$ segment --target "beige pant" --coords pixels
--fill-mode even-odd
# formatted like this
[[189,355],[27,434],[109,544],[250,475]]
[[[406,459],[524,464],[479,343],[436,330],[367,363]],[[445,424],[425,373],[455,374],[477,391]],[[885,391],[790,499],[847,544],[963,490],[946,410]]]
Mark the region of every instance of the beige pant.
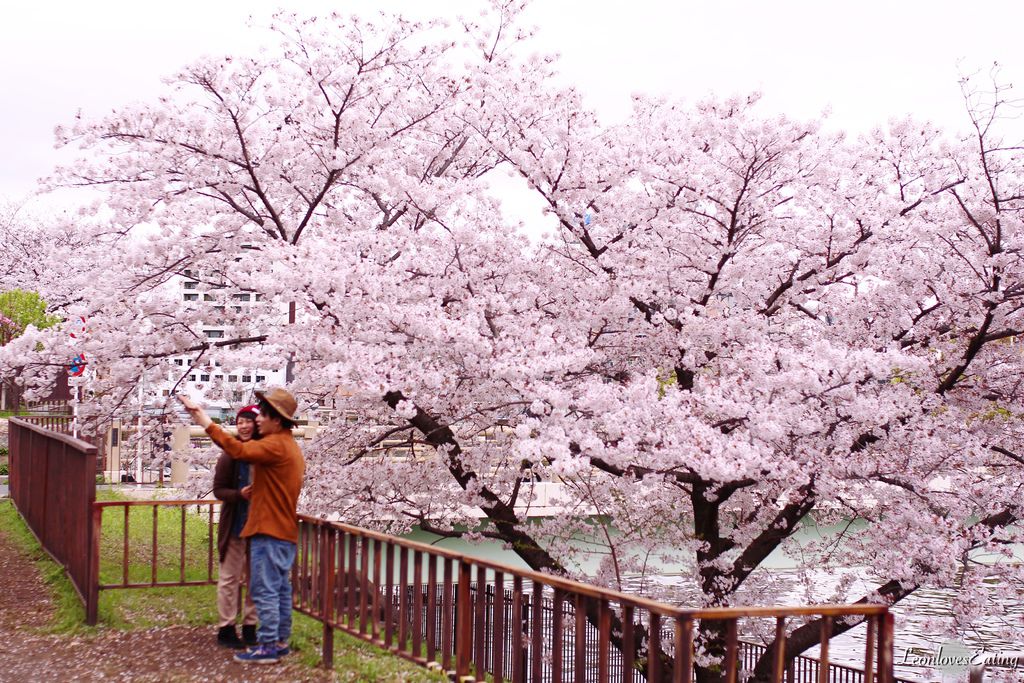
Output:
[[224,561],[220,563],[217,590],[217,604],[220,620],[218,626],[222,627],[234,624],[239,612],[240,593],[245,587],[245,597],[243,609],[243,625],[254,625],[258,622],[256,610],[247,584],[248,578],[247,540],[235,537],[230,537]]

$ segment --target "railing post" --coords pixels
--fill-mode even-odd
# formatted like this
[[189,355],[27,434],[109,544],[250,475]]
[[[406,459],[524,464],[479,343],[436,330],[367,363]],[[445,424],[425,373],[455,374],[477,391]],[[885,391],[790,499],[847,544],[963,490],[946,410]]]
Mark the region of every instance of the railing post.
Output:
[[[610,642],[612,626],[612,616],[611,605],[607,599],[601,599],[598,603],[599,607],[598,622],[598,680],[602,682],[610,681]],[[682,652],[681,648],[675,652]]]
[[875,678],[874,665],[875,661],[874,654],[876,639],[880,617],[873,615],[866,619],[867,626],[865,648],[864,683],[874,683]]
[[322,640],[322,659],[324,667],[328,669],[333,669],[333,630],[332,621],[334,613],[334,592],[335,570],[334,562],[335,554],[334,534],[332,529],[326,525],[319,525],[319,531],[321,535],[320,544],[320,565],[322,573],[321,608],[321,617],[323,629]]
[[[51,452],[54,448],[54,442],[49,439],[42,439],[42,447],[41,451],[42,471],[41,478],[38,483],[41,489],[41,494],[38,499],[40,506],[37,517],[39,526],[37,532],[41,537],[42,543],[50,552],[54,552],[53,541],[49,534],[48,517],[48,504],[52,494],[50,483],[50,476]],[[40,450],[35,453],[40,455]]]
[[819,683],[829,683],[830,678],[829,655],[829,642],[831,637],[832,627],[832,617],[828,616],[822,616],[821,621],[819,659]]
[[879,683],[892,683],[893,679],[894,618],[892,612],[888,611],[881,617],[878,642],[878,677]]
[[87,625],[93,626],[97,624],[98,617],[99,573],[100,547],[102,524],[102,508],[92,503],[91,508],[91,524],[88,542],[90,557],[87,585],[85,589],[85,616]]
[[456,658],[456,681],[462,681],[469,673],[472,650],[472,611],[470,587],[471,581],[471,564],[464,558],[459,560],[456,606],[456,640],[455,644]]
[[[652,611],[649,615],[648,644],[647,651],[647,681],[656,681],[660,680],[660,656],[661,652],[660,637],[660,631],[661,615]],[[728,683],[735,683],[733,680]]]
[[[171,486],[178,487],[184,486],[188,477],[188,466],[184,458],[188,450],[190,442],[190,434],[189,427],[185,426],[180,426],[173,429],[172,440],[171,471]],[[139,479],[141,479],[141,457],[137,466],[139,469]]]
[[739,679],[739,659],[738,622],[736,618],[730,618],[726,624],[726,679],[727,683],[736,683]]
[[[680,683],[689,683],[693,680],[694,658],[694,621],[687,616],[682,619],[676,618],[676,645],[674,662],[675,682]],[[777,681],[772,683],[781,683],[781,679]]]

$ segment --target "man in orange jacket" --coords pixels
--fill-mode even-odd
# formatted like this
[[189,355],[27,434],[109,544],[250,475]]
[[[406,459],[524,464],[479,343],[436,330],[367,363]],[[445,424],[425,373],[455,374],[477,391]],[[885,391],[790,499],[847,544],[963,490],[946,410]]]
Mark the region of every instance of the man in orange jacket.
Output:
[[260,408],[257,424],[261,438],[257,441],[241,442],[212,422],[202,408],[183,395],[179,399],[197,424],[204,428],[213,441],[233,458],[254,464],[250,510],[241,537],[250,539],[250,587],[260,623],[256,634],[260,644],[248,651],[234,656],[236,661],[262,664],[275,663],[288,652],[292,621],[292,601],[289,574],[295,559],[298,539],[297,503],[305,471],[304,457],[291,432],[295,424],[296,400],[289,391],[279,388],[266,392],[256,392]]

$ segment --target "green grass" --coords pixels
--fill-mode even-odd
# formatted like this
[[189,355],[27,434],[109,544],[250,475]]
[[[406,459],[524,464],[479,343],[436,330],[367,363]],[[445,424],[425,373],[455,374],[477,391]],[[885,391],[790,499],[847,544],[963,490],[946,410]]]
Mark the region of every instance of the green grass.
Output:
[[56,633],[69,633],[84,629],[84,609],[76,591],[60,566],[55,563],[43,549],[21,518],[10,499],[1,499],[0,504],[0,527],[13,544],[30,559],[39,571],[44,581],[51,591],[55,609],[54,618],[46,631]]
[[[334,667],[338,680],[356,683],[403,683],[407,682],[420,683],[448,681],[447,677],[427,670],[396,656],[385,654],[379,647],[353,637],[336,629],[334,633]],[[298,655],[306,665],[315,666],[321,662],[322,625],[317,621],[303,614],[295,613],[292,641]]]
[[[135,630],[176,625],[208,625],[212,628],[217,621],[215,586],[112,589],[100,591],[99,629]],[[9,499],[0,500],[0,527],[37,566],[53,594],[55,615],[47,631],[56,634],[89,633],[95,629],[84,625],[84,610],[76,592],[64,573],[40,547]],[[443,681],[447,679],[336,630],[334,637],[334,668],[337,680],[349,682],[415,682]],[[149,581],[152,573],[152,508],[139,506],[131,509],[128,519],[129,582]],[[157,579],[177,580],[180,576],[181,515],[179,510],[162,507],[157,512]],[[108,509],[104,511],[101,544],[100,573],[102,583],[121,582],[124,553],[124,515],[122,511]],[[207,519],[195,514],[185,516],[185,576],[187,580],[202,580],[207,578]],[[321,662],[322,624],[295,611],[292,641],[296,657],[310,668]],[[97,493],[98,500],[120,500],[125,498],[114,492]],[[217,559],[214,545],[214,577]]]
[[[215,585],[206,586],[117,589],[100,591],[99,621],[121,629],[154,627],[168,624],[199,625],[214,623],[216,619]],[[127,522],[128,529],[127,578],[129,583],[147,583],[151,581],[153,568],[153,507],[108,508],[104,509],[100,549],[100,584],[120,583],[124,580],[125,548],[125,510],[129,511]],[[181,530],[182,516],[180,508],[157,507],[156,525],[157,529],[156,581],[178,581],[181,577]],[[207,518],[194,514],[185,514],[184,577],[186,581],[203,581],[208,579],[208,533]],[[111,491],[99,491],[97,500],[108,501],[124,500],[124,496]],[[214,528],[212,577],[216,577],[217,567],[216,528]]]

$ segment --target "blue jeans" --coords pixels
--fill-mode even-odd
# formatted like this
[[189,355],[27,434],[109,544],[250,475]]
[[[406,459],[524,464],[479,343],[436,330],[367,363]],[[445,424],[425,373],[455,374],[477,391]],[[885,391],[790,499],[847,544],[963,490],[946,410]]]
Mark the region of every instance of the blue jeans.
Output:
[[296,543],[258,534],[250,538],[250,589],[259,619],[257,637],[260,643],[287,642],[291,635],[292,621],[292,592],[289,575],[296,556]]

